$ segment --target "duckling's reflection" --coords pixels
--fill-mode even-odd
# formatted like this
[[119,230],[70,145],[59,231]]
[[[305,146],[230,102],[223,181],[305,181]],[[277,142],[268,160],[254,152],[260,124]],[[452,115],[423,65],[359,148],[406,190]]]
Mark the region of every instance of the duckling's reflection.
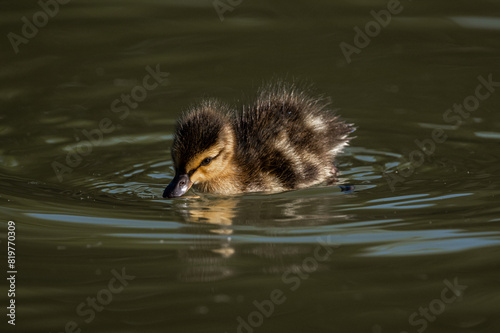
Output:
[[[286,228],[294,226],[301,227],[331,224],[332,220],[345,221],[351,218],[347,215],[331,216],[332,197],[328,196],[324,198],[291,198],[271,199],[259,197],[242,197],[202,198],[189,198],[177,206],[178,210],[187,222],[201,224],[203,228],[198,229],[199,237],[189,248],[179,252],[179,257],[188,263],[187,267],[181,272],[179,278],[185,282],[214,281],[230,278],[238,273],[236,270],[238,266],[236,261],[249,256],[259,260],[256,264],[263,274],[280,274],[287,270],[295,270],[305,257],[310,256],[317,244],[306,243],[274,242],[262,242],[263,238],[282,234]],[[244,233],[252,233],[247,237],[260,238],[257,242],[241,243],[241,236],[245,237]],[[239,244],[234,244],[234,237],[239,236]],[[250,231],[242,230],[246,226],[250,227]]]

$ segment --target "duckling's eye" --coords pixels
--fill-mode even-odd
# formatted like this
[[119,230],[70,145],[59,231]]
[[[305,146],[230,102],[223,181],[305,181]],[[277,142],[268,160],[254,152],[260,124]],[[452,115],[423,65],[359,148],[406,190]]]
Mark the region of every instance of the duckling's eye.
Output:
[[211,163],[209,162],[211,162],[213,158],[212,157],[208,157],[203,160],[202,161],[200,164],[200,166],[205,166],[207,165]]

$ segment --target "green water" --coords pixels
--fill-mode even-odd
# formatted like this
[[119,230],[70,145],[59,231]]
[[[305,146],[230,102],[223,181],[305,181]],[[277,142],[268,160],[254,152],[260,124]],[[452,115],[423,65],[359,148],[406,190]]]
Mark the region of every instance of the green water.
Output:
[[[215,9],[212,1],[86,1],[74,0],[51,9],[54,17],[41,13],[37,2],[2,1],[0,69],[0,239],[4,276],[8,279],[8,221],[15,222],[15,297],[7,296],[11,283],[1,283],[2,332],[384,332],[499,332],[500,299],[500,162],[500,4],[495,1],[456,2],[406,1],[231,1],[232,5]],[[355,193],[342,193],[338,187],[319,187],[277,194],[257,194],[228,197],[204,195],[168,200],[160,196],[174,174],[169,152],[175,121],[181,112],[203,97],[217,97],[237,107],[252,100],[258,85],[274,76],[313,82],[317,91],[332,98],[332,105],[343,118],[357,125],[356,137],[338,160],[342,183],[356,185]],[[15,299],[15,326],[8,324],[8,305]],[[34,30],[24,26],[35,16],[40,27]],[[355,27],[373,29],[357,37]]]

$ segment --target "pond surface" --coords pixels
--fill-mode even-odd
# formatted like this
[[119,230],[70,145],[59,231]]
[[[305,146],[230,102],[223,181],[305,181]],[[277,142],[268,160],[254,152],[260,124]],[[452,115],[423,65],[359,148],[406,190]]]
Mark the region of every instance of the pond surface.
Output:
[[[0,75],[0,210],[2,257],[7,260],[8,221],[15,222],[15,297],[5,297],[10,286],[2,284],[2,308],[15,298],[15,327],[3,313],[1,332],[425,332],[498,332],[500,328],[500,202],[500,5],[494,1],[455,2],[405,1],[227,1],[196,1],[73,1],[48,8],[49,16],[34,2],[4,2],[1,16],[2,45]],[[321,186],[299,191],[226,197],[193,193],[177,200],[162,199],[162,192],[174,173],[169,151],[176,119],[182,111],[203,97],[215,97],[239,107],[250,102],[261,83],[277,77],[313,82],[316,91],[332,98],[332,109],[357,126],[356,137],[337,161],[341,173],[340,184],[355,185],[355,192],[342,192],[338,186]]]

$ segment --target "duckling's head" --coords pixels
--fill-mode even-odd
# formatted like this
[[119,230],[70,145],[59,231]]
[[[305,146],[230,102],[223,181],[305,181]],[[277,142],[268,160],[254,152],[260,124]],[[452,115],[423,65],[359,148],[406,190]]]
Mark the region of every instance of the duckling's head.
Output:
[[205,101],[200,105],[184,114],[178,121],[171,152],[175,170],[175,176],[163,193],[164,198],[180,197],[188,191],[193,184],[205,184],[215,181],[227,173],[228,166],[232,161],[234,153],[234,133],[231,122],[226,114],[228,108],[215,101]]

